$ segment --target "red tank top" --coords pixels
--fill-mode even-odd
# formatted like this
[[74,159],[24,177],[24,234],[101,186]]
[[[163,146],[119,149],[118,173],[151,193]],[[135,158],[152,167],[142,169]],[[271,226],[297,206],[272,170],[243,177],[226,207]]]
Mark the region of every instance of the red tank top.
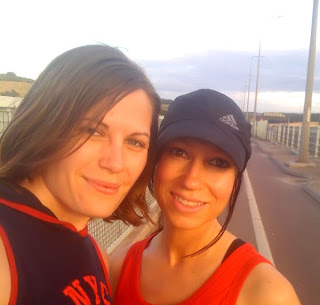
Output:
[[[190,297],[177,305],[228,305],[232,305],[236,304],[237,299],[244,281],[255,266],[261,263],[267,263],[272,264],[268,260],[259,254],[251,244],[246,243],[234,251],[228,257],[211,276],[203,286],[199,289]],[[114,300],[114,305],[122,305],[126,304],[135,305],[151,305],[142,298],[139,289],[139,278],[140,274],[142,253],[150,241],[153,236],[149,237],[132,245],[128,252],[123,264],[120,278]]]

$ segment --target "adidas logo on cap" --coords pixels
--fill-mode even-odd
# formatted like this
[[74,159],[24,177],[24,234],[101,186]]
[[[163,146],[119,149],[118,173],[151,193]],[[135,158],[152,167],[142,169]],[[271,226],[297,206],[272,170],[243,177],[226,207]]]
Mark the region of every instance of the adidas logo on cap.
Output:
[[233,115],[231,114],[229,115],[227,115],[220,118],[220,121],[226,124],[239,131],[239,128],[237,127],[237,123]]

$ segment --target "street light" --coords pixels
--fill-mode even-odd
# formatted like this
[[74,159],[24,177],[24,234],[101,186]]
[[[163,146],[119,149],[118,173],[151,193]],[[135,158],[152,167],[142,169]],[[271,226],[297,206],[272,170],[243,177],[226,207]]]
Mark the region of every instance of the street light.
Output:
[[260,59],[261,49],[261,43],[259,43],[258,63],[257,68],[256,88],[255,97],[254,109],[253,118],[253,128],[252,132],[253,136],[256,136],[256,112],[257,104],[258,92],[259,74]]
[[243,92],[243,96],[242,105],[241,109],[243,113],[245,112],[246,104],[246,98],[247,84],[245,83]]
[[[255,99],[254,108],[253,118],[252,131],[253,136],[256,136],[257,130],[256,132],[257,127],[256,118],[256,113],[258,94],[259,74],[260,61],[261,55],[261,41],[259,44],[258,62],[257,68],[256,85]],[[284,17],[282,16],[277,16],[275,17],[269,17],[273,19],[278,19]]]
[[248,86],[247,102],[246,113],[246,118],[249,122],[249,113],[248,115],[249,103],[250,91],[251,79],[252,65],[252,61],[254,57],[257,57],[255,56],[251,56],[250,67],[249,79]]

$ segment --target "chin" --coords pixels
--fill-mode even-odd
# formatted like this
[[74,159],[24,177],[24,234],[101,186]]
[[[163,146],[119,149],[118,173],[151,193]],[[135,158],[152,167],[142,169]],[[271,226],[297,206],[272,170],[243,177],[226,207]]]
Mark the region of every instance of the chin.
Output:
[[202,220],[198,219],[185,218],[181,217],[182,218],[176,217],[174,217],[170,219],[170,216],[164,223],[172,228],[173,228],[181,230],[194,230],[202,228],[204,228],[208,225],[211,225],[211,221]]
[[91,208],[83,212],[85,213],[82,213],[88,216],[88,217],[92,219],[93,218],[106,218],[110,216],[114,211],[116,209],[110,209],[110,207],[104,208],[104,210],[101,206],[94,209]]

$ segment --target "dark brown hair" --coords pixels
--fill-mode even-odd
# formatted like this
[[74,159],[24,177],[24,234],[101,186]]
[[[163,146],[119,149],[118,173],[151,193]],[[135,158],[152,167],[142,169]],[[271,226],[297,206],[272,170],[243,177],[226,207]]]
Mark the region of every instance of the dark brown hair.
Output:
[[138,180],[118,208],[108,220],[120,219],[127,223],[137,225],[141,223],[143,217],[149,219],[145,196],[145,191],[152,172],[152,165],[155,154],[155,144],[158,126],[158,116],[160,108],[160,99],[142,69],[129,59],[119,49],[104,45],[88,45],[69,50],[53,60],[40,75],[21,102],[13,118],[5,130],[0,140],[0,179],[13,184],[20,184],[25,178],[30,178],[38,173],[40,169],[45,167],[53,161],[61,158],[79,148],[74,145],[84,136],[79,130],[85,116],[89,111],[93,112],[88,125],[97,127],[97,123],[101,122],[108,111],[129,93],[139,89],[143,89],[150,99],[152,104],[153,114],[151,130],[151,139],[147,164]]

